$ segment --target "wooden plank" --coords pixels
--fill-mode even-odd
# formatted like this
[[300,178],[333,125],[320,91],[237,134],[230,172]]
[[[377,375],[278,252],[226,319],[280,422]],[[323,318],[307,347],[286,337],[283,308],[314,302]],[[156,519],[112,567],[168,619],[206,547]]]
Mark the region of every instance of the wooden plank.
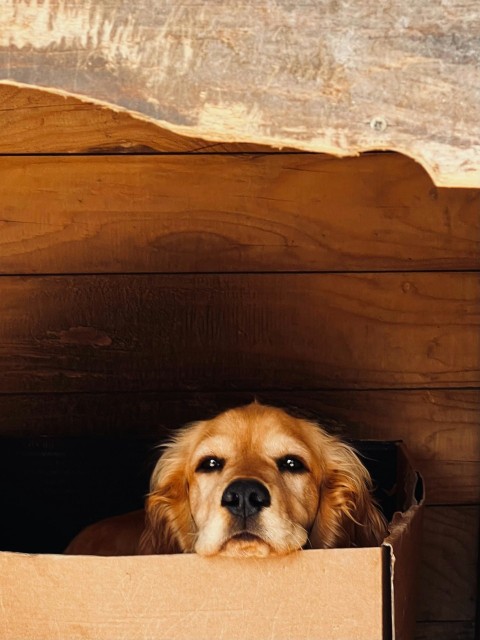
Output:
[[405,270],[480,269],[480,238],[478,232],[479,190],[435,189],[421,167],[407,158],[393,154],[372,154],[357,159],[339,160],[312,154],[277,154],[272,155],[132,157],[0,157],[0,273],[183,272]]
[[475,618],[475,604],[477,593],[477,568],[480,507],[428,507],[425,512],[424,537],[422,551],[422,560],[420,573],[419,614],[419,620],[428,621],[463,621],[472,622]]
[[479,332],[480,283],[477,274],[422,274],[161,276],[5,277],[0,281],[0,392],[169,390],[260,389],[439,387],[478,386],[480,363]]
[[[448,460],[436,460],[419,460],[418,467],[423,476],[427,479],[429,496],[428,500],[430,504],[479,504],[479,494],[480,464],[478,460],[468,460],[464,461]],[[472,458],[477,456],[479,449],[476,441],[476,449],[472,451]],[[461,432],[458,437],[464,437]]]
[[37,436],[85,436],[152,437],[161,441],[170,430],[191,421],[208,418],[227,408],[250,402],[255,397],[262,401],[293,409],[298,414],[324,421],[330,430],[343,436],[358,439],[403,439],[425,480],[427,504],[480,504],[480,428],[478,422],[480,411],[480,390],[402,391],[344,391],[319,392],[228,392],[210,393],[184,392],[55,394],[28,394],[0,395],[0,436],[32,437]]
[[425,622],[421,623],[417,623],[415,640],[475,640],[475,626],[473,622]]
[[155,124],[138,119],[127,112],[113,110],[69,96],[52,93],[28,87],[0,84],[0,153],[16,154],[61,153],[110,153],[195,152],[203,153],[263,150],[272,150],[266,146],[230,143],[217,143],[179,135]]
[[480,134],[478,116],[480,97],[479,40],[480,10],[476,0],[447,0],[443,3],[401,3],[385,0],[380,10],[368,0],[346,0],[325,6],[323,0],[295,5],[286,0],[271,1],[191,4],[178,0],[140,0],[133,4],[120,0],[32,2],[5,0],[0,17],[0,78],[80,94],[126,108],[165,124],[179,133],[212,140],[245,141],[346,155],[373,149],[397,149],[419,159],[439,183],[448,186],[480,186]]

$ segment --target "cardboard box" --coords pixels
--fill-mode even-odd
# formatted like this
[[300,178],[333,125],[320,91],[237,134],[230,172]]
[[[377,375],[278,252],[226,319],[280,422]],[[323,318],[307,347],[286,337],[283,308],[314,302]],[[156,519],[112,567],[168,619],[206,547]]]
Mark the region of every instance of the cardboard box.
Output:
[[291,640],[407,640],[413,638],[415,611],[415,579],[420,541],[423,495],[422,481],[412,467],[402,445],[395,442],[396,468],[395,499],[402,509],[393,515],[388,538],[379,548],[300,551],[281,559],[207,559],[192,555],[125,557],[115,558],[28,554],[7,552],[0,553],[0,637],[4,640],[64,640],[68,639],[117,640],[123,639],[230,640],[280,639]]

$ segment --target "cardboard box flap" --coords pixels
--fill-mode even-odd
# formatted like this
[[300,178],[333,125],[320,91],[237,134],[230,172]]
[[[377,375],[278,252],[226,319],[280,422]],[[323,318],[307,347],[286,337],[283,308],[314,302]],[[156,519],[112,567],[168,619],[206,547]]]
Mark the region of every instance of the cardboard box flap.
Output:
[[[402,478],[402,486],[398,488],[400,496],[406,510],[395,513],[389,525],[389,534],[382,545],[390,550],[390,591],[391,597],[393,640],[409,640],[414,637],[416,590],[416,577],[414,569],[418,568],[420,551],[424,497],[424,487],[423,478],[413,468],[408,455],[403,445],[399,443],[399,478]],[[396,563],[398,557],[409,558],[409,562]]]

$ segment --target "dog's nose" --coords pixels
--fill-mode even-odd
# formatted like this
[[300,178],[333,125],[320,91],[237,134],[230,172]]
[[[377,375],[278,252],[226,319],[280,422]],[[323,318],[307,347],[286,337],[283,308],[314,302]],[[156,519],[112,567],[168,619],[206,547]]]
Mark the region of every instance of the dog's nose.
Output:
[[266,507],[270,507],[271,499],[268,489],[260,482],[256,480],[246,479],[237,479],[227,486],[223,493],[221,501],[221,505],[229,510],[232,515],[239,516],[246,518],[256,514]]

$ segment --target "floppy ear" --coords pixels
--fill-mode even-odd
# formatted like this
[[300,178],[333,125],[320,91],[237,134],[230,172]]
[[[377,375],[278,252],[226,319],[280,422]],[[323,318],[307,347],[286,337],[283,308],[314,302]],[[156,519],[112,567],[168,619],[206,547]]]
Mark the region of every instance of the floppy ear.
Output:
[[146,513],[145,522],[145,528],[141,536],[138,549],[138,555],[182,553],[192,551],[195,539],[195,526],[191,515],[188,496],[188,482],[185,468],[188,457],[190,434],[190,427],[183,430],[168,443],[153,472],[150,483],[150,492],[146,500],[145,509]]
[[321,448],[325,461],[324,475],[320,489],[319,507],[315,521],[310,533],[310,540],[313,548],[357,547],[378,546],[387,535],[387,522],[376,506],[371,494],[372,486],[370,475],[351,447],[331,436],[327,436]]

